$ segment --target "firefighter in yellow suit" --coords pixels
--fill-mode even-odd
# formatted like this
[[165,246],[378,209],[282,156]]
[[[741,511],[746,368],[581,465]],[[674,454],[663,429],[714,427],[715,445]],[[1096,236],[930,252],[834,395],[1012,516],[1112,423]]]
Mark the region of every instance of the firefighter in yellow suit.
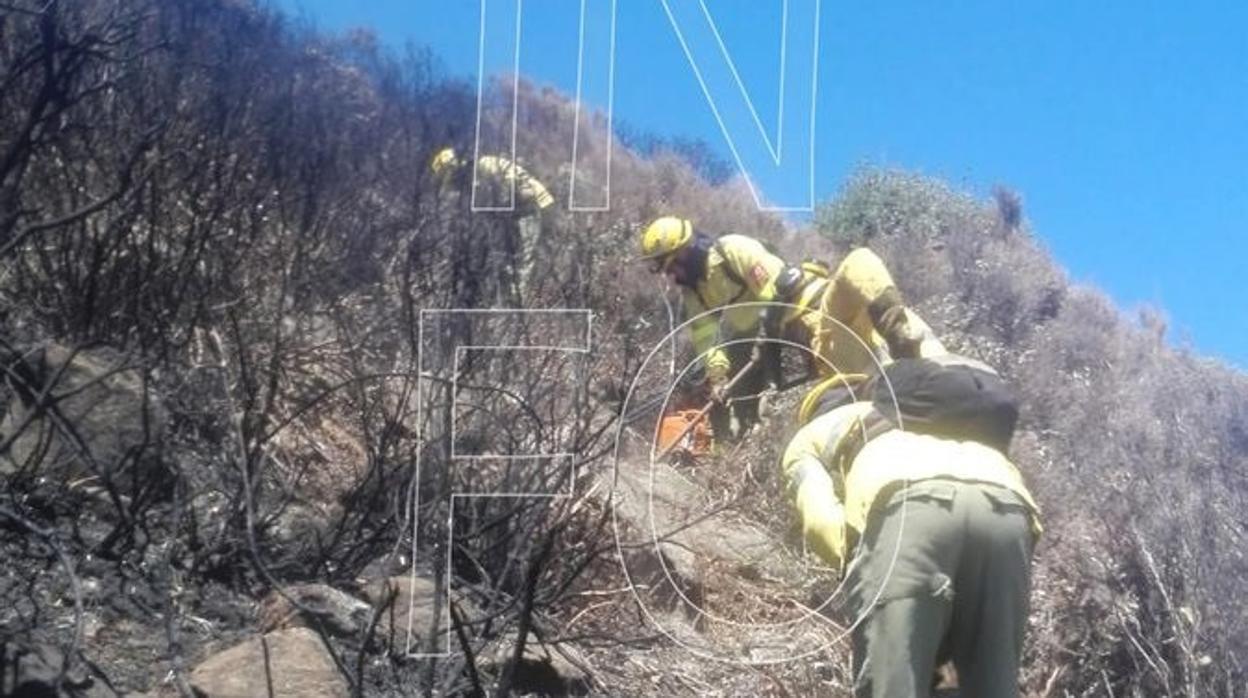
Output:
[[962,696],[1018,696],[1017,674],[1028,610],[1031,552],[1040,531],[1038,509],[1017,468],[1001,451],[980,442],[892,429],[846,452],[873,407],[873,402],[851,402],[814,416],[814,400],[805,400],[798,420],[804,424],[789,443],[781,461],[786,490],[798,511],[807,547],[833,567],[846,567],[844,607],[854,627],[852,634],[856,696],[928,696],[935,667],[951,658],[957,669]]
[[825,376],[870,373],[879,360],[919,356],[925,342],[932,342],[935,336],[919,316],[906,306],[885,264],[874,252],[864,247],[850,251],[831,274],[810,263],[785,268],[777,280],[773,300],[785,303],[786,307],[775,307],[767,319],[777,329],[769,333],[809,347],[812,367],[818,375]]
[[[476,174],[496,190],[494,194],[504,197],[514,186],[515,202],[514,210],[518,245],[514,274],[515,291],[520,298],[524,298],[528,289],[540,245],[547,244],[542,239],[544,214],[554,202],[554,198],[543,184],[518,164],[504,157],[495,155],[484,155],[476,160]],[[465,165],[452,148],[444,148],[436,154],[431,163],[431,168],[436,175],[446,178]]]
[[[690,220],[665,215],[643,228],[640,241],[641,258],[651,263],[653,271],[666,273],[682,290],[686,319],[738,303],[783,301],[789,304],[761,312],[759,307],[727,308],[721,317],[711,313],[694,321],[690,327],[695,353],[705,356],[706,379],[718,399],[758,394],[768,371],[753,371],[735,384],[731,395],[723,395],[722,386],[750,359],[751,344],[739,340],[757,337],[766,317],[780,329],[774,333],[811,348],[821,373],[866,371],[880,356],[916,354],[927,328],[904,304],[882,260],[865,248],[849,253],[832,276],[824,278],[800,272],[795,280],[791,268],[756,239],[742,235],[725,235],[715,239],[695,230]],[[733,408],[739,422],[746,426],[757,420],[757,400],[737,399]],[[710,415],[717,441],[729,434],[728,411],[716,408]],[[822,320],[826,313],[838,322]]]

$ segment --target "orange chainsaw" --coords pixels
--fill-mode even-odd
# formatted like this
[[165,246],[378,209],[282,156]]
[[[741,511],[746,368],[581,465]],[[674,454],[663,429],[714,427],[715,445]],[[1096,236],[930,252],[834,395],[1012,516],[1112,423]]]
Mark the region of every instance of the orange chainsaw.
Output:
[[[705,396],[695,395],[685,397],[661,419],[658,432],[656,460],[661,461],[679,449],[692,456],[708,455],[711,451],[712,435],[706,417],[716,403],[714,399],[707,400],[701,408],[695,407],[700,398],[705,400]],[[739,380],[750,371],[759,360],[757,353],[725,385],[724,392],[729,393]]]

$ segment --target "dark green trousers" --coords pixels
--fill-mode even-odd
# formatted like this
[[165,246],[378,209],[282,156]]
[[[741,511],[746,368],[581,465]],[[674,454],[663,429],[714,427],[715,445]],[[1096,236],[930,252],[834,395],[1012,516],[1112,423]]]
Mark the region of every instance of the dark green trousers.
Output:
[[926,480],[892,493],[873,513],[846,579],[848,610],[856,622],[852,634],[856,696],[889,697],[929,696],[935,667],[952,658],[958,673],[961,695],[967,698],[1018,696],[1017,674],[1027,616],[1033,538],[1029,509],[1013,492],[1001,487],[946,480]]

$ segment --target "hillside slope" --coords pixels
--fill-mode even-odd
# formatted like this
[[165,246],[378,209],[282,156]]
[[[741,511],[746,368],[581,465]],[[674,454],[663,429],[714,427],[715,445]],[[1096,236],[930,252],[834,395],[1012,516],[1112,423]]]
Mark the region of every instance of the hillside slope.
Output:
[[[835,620],[817,612],[837,581],[801,552],[773,469],[789,431],[796,390],[770,400],[768,425],[730,455],[653,470],[646,457],[654,410],[619,415],[625,389],[674,321],[661,288],[633,259],[636,227],[653,216],[678,211],[712,233],[744,232],[773,240],[789,258],[835,259],[865,243],[886,258],[907,295],[953,348],[991,362],[1019,387],[1025,403],[1014,453],[1045,510],[1023,680],[1030,695],[1241,695],[1248,682],[1246,511],[1248,507],[1248,377],[1168,345],[1158,312],[1128,317],[1094,290],[1071,285],[1005,196],[987,204],[910,173],[862,171],[804,232],[757,211],[739,180],[712,185],[675,152],[613,152],[610,212],[553,211],[538,277],[524,306],[552,313],[480,313],[508,306],[504,281],[515,255],[510,216],[470,211],[471,181],[435,182],[427,163],[445,145],[472,152],[476,91],[441,77],[428,55],[390,56],[366,32],[332,38],[292,24],[280,14],[225,0],[17,1],[0,10],[0,424],[0,629],[3,693],[25,680],[75,696],[223,690],[205,674],[249,674],[271,646],[330,695],[451,695],[479,691],[632,695],[799,695],[844,692],[848,655]],[[566,202],[575,106],[557,92],[520,82],[517,153]],[[502,83],[490,87],[485,128],[497,138],[513,93]],[[588,158],[602,164],[603,119],[582,114]],[[682,335],[651,367],[689,354]],[[497,346],[561,347],[572,351],[491,352]],[[667,386],[645,382],[634,398],[643,403]],[[799,633],[775,631],[798,617],[814,624]],[[513,461],[493,454],[572,454]],[[409,654],[449,649],[436,661]]]

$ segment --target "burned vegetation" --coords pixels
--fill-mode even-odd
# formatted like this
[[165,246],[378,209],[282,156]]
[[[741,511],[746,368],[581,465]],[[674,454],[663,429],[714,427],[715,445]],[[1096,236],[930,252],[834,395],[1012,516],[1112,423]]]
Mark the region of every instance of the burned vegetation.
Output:
[[[472,211],[471,178],[436,178],[428,164],[442,147],[473,152],[476,90],[442,76],[430,55],[385,52],[367,32],[327,36],[271,10],[221,0],[14,0],[0,5],[0,694],[44,695],[842,695],[850,686],[843,628],[819,612],[837,580],[802,552],[775,471],[798,391],[767,396],[766,423],[735,451],[651,466],[647,457],[670,369],[690,359],[687,345],[650,355],[678,319],[632,256],[640,223],[676,209],[712,232],[744,232],[774,241],[787,257],[836,260],[854,244],[869,244],[887,260],[904,290],[952,347],[998,366],[1023,394],[1023,418],[1013,452],[1044,509],[1046,533],[1037,552],[1023,686],[1030,695],[1244,695],[1248,382],[1239,372],[1168,346],[1158,313],[1128,319],[1094,291],[1071,285],[1031,235],[1018,196],[1003,189],[992,204],[907,173],[864,171],[820,211],[812,231],[787,232],[784,222],[757,211],[742,182],[715,168],[698,144],[615,151],[609,212],[568,211],[568,156],[577,110],[562,94],[520,81],[487,89],[486,130],[510,124],[497,112],[517,98],[518,153],[556,198],[545,219],[537,273],[517,298],[514,215]],[[606,166],[600,137],[580,156]],[[604,134],[601,115],[580,114],[582,128]]]

